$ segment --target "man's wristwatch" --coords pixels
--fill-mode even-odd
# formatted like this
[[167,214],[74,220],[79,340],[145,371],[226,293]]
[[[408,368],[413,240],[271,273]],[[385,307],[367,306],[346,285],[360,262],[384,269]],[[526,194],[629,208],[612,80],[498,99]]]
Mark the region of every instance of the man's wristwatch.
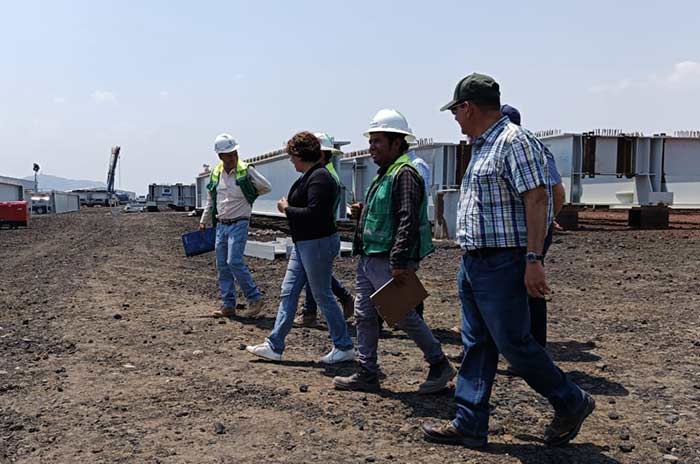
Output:
[[535,263],[538,261],[542,263],[543,263],[544,259],[544,255],[538,254],[534,252],[527,252],[526,257],[527,263],[530,264]]

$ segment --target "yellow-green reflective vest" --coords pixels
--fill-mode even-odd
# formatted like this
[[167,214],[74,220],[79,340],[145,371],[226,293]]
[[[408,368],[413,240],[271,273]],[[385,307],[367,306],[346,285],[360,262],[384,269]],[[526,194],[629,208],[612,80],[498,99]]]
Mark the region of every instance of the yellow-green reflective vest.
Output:
[[[248,165],[239,159],[236,168],[236,183],[241,189],[244,196],[248,202],[252,205],[259,194],[248,175]],[[220,179],[221,174],[224,168],[222,160],[214,169],[211,174],[209,182],[206,187],[211,194],[212,212],[212,221],[215,226],[217,222],[217,189]]]
[[[420,175],[411,163],[409,158],[405,153],[393,163],[382,177],[376,176],[370,186],[366,203],[367,212],[365,218],[363,230],[363,251],[365,255],[386,254],[390,252],[395,238],[397,225],[393,214],[392,201],[392,189],[394,180],[401,168],[407,167]],[[410,256],[421,259],[433,251],[431,227],[427,214],[427,199],[425,193],[420,206],[419,219],[420,223],[419,230],[419,243],[412,244]]]

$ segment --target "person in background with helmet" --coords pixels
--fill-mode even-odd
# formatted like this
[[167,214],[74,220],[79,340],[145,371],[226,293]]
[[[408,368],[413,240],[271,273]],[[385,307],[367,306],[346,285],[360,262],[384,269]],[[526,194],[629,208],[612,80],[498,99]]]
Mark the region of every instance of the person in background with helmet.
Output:
[[[352,216],[360,217],[353,245],[354,253],[360,255],[357,269],[355,313],[359,360],[359,369],[351,377],[334,377],[334,384],[337,389],[377,392],[380,388],[377,359],[379,332],[378,314],[369,296],[393,278],[400,282],[416,270],[421,259],[433,251],[430,223],[427,217],[427,204],[423,179],[411,164],[407,155],[408,143],[415,140],[404,116],[396,110],[384,109],[377,113],[364,135],[369,138],[370,153],[379,170],[368,191],[365,205],[358,203],[351,205]],[[412,309],[405,318],[397,324],[419,347],[430,367],[427,379],[419,388],[418,393],[425,394],[443,390],[456,373],[445,356],[441,345],[425,322]]]
[[355,356],[352,340],[349,335],[342,311],[338,305],[331,289],[331,279],[333,262],[340,250],[340,238],[337,231],[334,206],[341,189],[322,162],[321,145],[315,135],[305,131],[296,134],[287,143],[287,152],[295,170],[303,174],[291,186],[288,197],[280,199],[277,204],[278,210],[287,217],[294,245],[288,263],[281,289],[279,308],[273,329],[263,343],[245,347],[248,352],[271,361],[281,361],[285,347],[285,340],[292,327],[300,293],[308,282],[326,320],[333,344],[332,350],[320,358],[320,363],[333,364],[354,360]]
[[[411,163],[416,169],[424,181],[426,200],[427,202],[430,194],[430,187],[432,179],[431,170],[430,166],[421,158],[416,155],[415,150],[411,150],[408,154]],[[423,319],[424,308],[424,304],[422,301],[415,309],[418,315]]]
[[500,87],[492,77],[474,72],[460,80],[455,89],[453,99],[440,110],[451,110],[463,133],[472,139],[472,157],[461,184],[457,218],[457,237],[464,254],[460,261],[458,287],[462,309],[462,340],[465,352],[460,368],[455,392],[456,416],[452,421],[436,424],[422,424],[425,439],[435,442],[477,448],[486,446],[490,411],[489,402],[500,352],[529,386],[548,400],[555,410],[554,419],[545,430],[544,441],[549,446],[561,446],[573,439],[595,407],[594,399],[574,383],[556,366],[544,348],[535,341],[530,329],[528,295],[541,298],[549,292],[542,263],[542,247],[552,216],[551,192],[545,155],[537,140],[501,113]]
[[[541,298],[529,296],[529,301],[531,328],[532,333],[535,339],[542,347],[546,347],[547,333],[547,306],[545,298]],[[549,175],[549,181],[552,190],[553,212],[553,218],[555,218],[562,208],[565,201],[565,190],[562,180],[555,163],[554,157],[550,150],[540,141],[541,147],[545,153]],[[514,124],[521,126],[521,113],[514,107],[506,104],[501,107],[501,113],[506,116]],[[553,230],[556,226],[556,220],[549,227],[544,242],[542,253],[543,263],[549,248],[552,242]]]
[[[340,179],[332,163],[333,156],[343,153],[334,147],[334,142],[332,137],[325,133],[314,133],[320,143],[322,154],[322,163],[332,176],[340,192],[341,184]],[[305,289],[305,302],[301,311],[294,320],[294,326],[299,327],[313,327],[318,325],[317,306],[308,282]],[[333,293],[342,305],[343,310],[343,314],[346,320],[353,315],[354,307],[354,299],[351,293],[331,274],[331,284]],[[334,205],[334,212],[337,211],[340,203],[340,196],[339,194]]]
[[238,314],[243,317],[258,317],[263,309],[262,294],[256,285],[243,259],[253,202],[258,196],[271,192],[271,183],[250,166],[240,160],[238,154],[239,145],[235,139],[227,134],[220,134],[215,141],[215,151],[221,160],[211,173],[207,189],[209,194],[199,226],[202,231],[210,220],[216,229],[216,237],[215,246],[219,284],[222,300],[222,307],[213,313],[213,317],[236,317],[236,281],[248,301],[248,308]]

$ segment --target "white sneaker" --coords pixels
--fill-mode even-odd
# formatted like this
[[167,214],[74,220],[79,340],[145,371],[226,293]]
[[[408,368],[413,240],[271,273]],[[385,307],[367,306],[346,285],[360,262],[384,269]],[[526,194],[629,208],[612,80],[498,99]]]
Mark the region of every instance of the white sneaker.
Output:
[[276,353],[267,342],[257,345],[250,345],[246,346],[246,350],[251,353],[262,358],[267,359],[273,361],[280,361],[282,357],[282,354]]
[[247,308],[243,310],[238,310],[238,315],[244,318],[256,318],[260,316],[263,311],[264,306],[264,302],[262,298],[258,300],[253,302],[248,302]]
[[355,357],[355,353],[354,349],[344,350],[340,350],[334,347],[329,353],[319,359],[320,362],[326,364],[333,364],[350,361],[354,361]]

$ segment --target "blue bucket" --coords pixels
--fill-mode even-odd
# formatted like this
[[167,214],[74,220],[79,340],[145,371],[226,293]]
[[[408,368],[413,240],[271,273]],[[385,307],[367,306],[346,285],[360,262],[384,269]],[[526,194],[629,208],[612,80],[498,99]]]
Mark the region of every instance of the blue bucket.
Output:
[[203,231],[199,231],[189,232],[182,235],[182,241],[186,256],[194,256],[214,251],[215,245],[216,232],[215,228],[207,228]]

